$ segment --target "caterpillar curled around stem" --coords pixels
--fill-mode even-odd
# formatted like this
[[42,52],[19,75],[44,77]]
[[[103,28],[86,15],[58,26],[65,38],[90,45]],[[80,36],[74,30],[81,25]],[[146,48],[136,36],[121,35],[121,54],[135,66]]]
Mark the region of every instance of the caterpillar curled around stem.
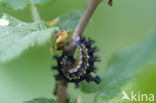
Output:
[[92,47],[92,45],[94,42],[94,41],[90,39],[87,40],[83,37],[79,37],[81,38],[77,41],[76,46],[78,49],[79,53],[75,60],[74,56],[68,51],[63,51],[62,55],[60,57],[58,56],[54,56],[55,59],[57,59],[57,66],[52,67],[52,69],[56,70],[60,73],[55,76],[56,80],[60,80],[64,79],[67,83],[70,82],[74,82],[78,87],[78,83],[83,80],[86,80],[88,82],[93,81],[97,83],[98,84],[100,83],[100,79],[99,76],[92,77],[91,73],[96,71],[94,64],[96,61],[100,61],[97,56],[94,55],[94,54],[98,49],[96,47]]

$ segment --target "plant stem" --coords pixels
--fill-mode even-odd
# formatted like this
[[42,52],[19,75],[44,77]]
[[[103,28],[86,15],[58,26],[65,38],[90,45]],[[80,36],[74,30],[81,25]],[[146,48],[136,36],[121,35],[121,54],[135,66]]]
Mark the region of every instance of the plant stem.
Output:
[[57,97],[57,101],[60,103],[66,103],[67,89],[67,85],[62,85],[64,84],[64,80],[60,81],[59,81],[57,85],[58,86],[57,89],[57,95],[56,93]]
[[73,54],[75,51],[75,45],[79,37],[79,36],[83,35],[83,33],[89,22],[89,21],[93,14],[95,10],[102,0],[89,0],[89,2],[81,18],[80,19],[80,20],[76,28],[75,29],[75,30],[71,39],[71,41],[67,49],[71,51]]
[[76,40],[77,36],[82,35],[85,29],[88,24],[90,19],[94,12],[97,7],[102,0],[90,0],[87,7],[86,8],[83,14],[83,15],[80,20],[76,28],[75,29],[75,30],[72,37],[73,40]]
[[[76,28],[75,29],[75,30],[71,39],[71,41],[69,45],[68,47],[67,45],[67,49],[71,51],[73,54],[75,51],[75,45],[72,44],[76,44],[73,42],[77,42],[77,38],[81,35],[82,35],[85,29],[88,24],[91,17],[97,7],[102,0],[89,0],[88,4],[81,18],[80,19],[80,20]],[[66,98],[67,86],[64,86],[62,85],[64,81],[59,81],[58,85],[57,94],[57,99],[59,103],[66,103]]]
[[40,15],[37,8],[33,2],[32,0],[31,3],[31,10],[33,22],[34,21],[37,22],[35,21],[40,21],[41,19],[40,20]]

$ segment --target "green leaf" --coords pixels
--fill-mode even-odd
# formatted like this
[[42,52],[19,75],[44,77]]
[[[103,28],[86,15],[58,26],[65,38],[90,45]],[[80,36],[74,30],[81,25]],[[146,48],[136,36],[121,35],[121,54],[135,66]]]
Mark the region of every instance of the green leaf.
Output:
[[29,4],[30,1],[28,0],[0,0],[0,4],[4,6],[5,6],[15,9],[15,10],[22,9]]
[[[59,24],[54,27],[48,28],[45,23],[46,22],[41,21],[33,23],[26,23],[19,20],[6,14],[0,19],[2,19],[9,22],[9,25],[4,26],[0,26],[0,44],[3,44],[1,45],[0,46],[0,62],[6,62],[15,58],[21,54],[27,49],[37,45],[39,45],[39,46],[46,43],[46,42],[51,40],[52,33],[53,34],[57,35],[55,34],[57,33],[59,28],[63,28],[66,30],[73,30],[76,26],[79,20],[81,14],[77,11],[73,11],[73,12],[66,13],[65,15],[60,17],[60,21]],[[70,18],[67,18],[68,17]]]
[[42,98],[36,98],[32,100],[23,102],[24,103],[57,103],[55,100],[51,99],[44,98],[40,97]]
[[98,85],[94,83],[90,83],[82,82],[80,87],[83,92],[89,93],[93,93],[97,92],[97,94],[95,98],[95,101],[97,101],[96,99],[100,97],[106,100],[112,99],[112,98],[117,96],[121,91],[120,89],[129,82],[126,81],[130,81],[133,78],[139,73],[143,72],[144,70],[143,66],[144,66],[150,62],[152,61],[152,62],[156,64],[156,32],[150,36],[150,37],[145,40],[141,44],[129,49],[125,50],[119,52],[114,55],[109,63],[107,68],[105,72],[101,74],[101,78],[102,80],[100,84]]
[[73,11],[69,12],[59,17],[60,19],[60,20],[58,24],[55,26],[59,26],[60,30],[65,30],[70,31],[74,29],[77,25],[77,23],[78,23],[81,16],[81,12],[77,11]]
[[4,13],[2,19],[7,20],[12,24],[16,24],[17,25],[22,23],[23,24],[25,23],[11,16],[9,16],[9,15]]
[[81,92],[82,91],[86,93],[93,93],[98,91],[99,89],[99,88],[95,82],[91,82],[89,83],[85,81],[83,81],[80,85]]
[[22,9],[27,6],[27,5],[32,3],[37,4],[43,4],[50,3],[54,0],[0,0],[0,4],[4,6],[6,6],[14,9],[15,10]]
[[54,33],[58,31],[58,28],[55,27],[49,28],[48,29],[43,21],[32,23],[25,23],[18,20],[5,14],[3,17],[3,19],[8,20],[10,24],[11,25],[5,26],[0,26],[0,60],[1,62],[5,62],[14,58],[18,56],[24,51],[27,49],[37,45],[42,45],[46,43],[48,41],[50,41],[52,34],[56,34]]
[[44,4],[51,3],[55,0],[33,0],[31,1],[35,4]]
[[68,93],[66,99],[67,103],[77,103],[77,101],[76,97],[75,97],[71,94]]

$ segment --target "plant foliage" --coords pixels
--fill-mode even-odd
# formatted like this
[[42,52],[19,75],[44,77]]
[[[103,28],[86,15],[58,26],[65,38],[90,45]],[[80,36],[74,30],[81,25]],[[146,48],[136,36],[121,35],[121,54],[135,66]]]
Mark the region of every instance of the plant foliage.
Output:
[[[1,45],[0,46],[0,62],[5,62],[13,59],[23,53],[26,49],[36,46],[36,45],[39,46],[44,44],[51,40],[53,34],[55,36],[59,29],[70,30],[68,29],[72,30],[76,25],[79,20],[81,13],[77,11],[72,11],[74,12],[70,12],[64,15],[59,17],[60,19],[60,21],[58,25],[54,26],[49,28],[44,21],[42,21],[31,23],[26,23],[17,19],[6,14],[1,18],[8,21],[9,21],[9,25],[5,26],[0,26],[0,34],[1,32],[0,39],[0,44],[3,44]],[[66,18],[63,17],[65,16]]]
[[28,101],[22,102],[25,103],[58,103],[56,101],[52,99],[42,98],[35,98],[35,99]]
[[121,88],[128,83],[131,83],[127,81],[131,80],[137,74],[144,71],[143,70],[141,67],[144,66],[150,62],[148,61],[154,61],[155,64],[156,62],[156,54],[155,56],[156,50],[156,32],[155,32],[147,39],[139,45],[138,45],[135,47],[125,50],[119,52],[114,55],[109,63],[107,68],[105,72],[101,74],[101,77],[102,81],[99,86],[94,83],[90,83],[82,82],[81,85],[81,90],[86,93],[94,93],[96,92],[97,94],[95,98],[95,102],[99,97],[104,99],[105,100],[109,100],[117,96],[120,91],[121,93]]
[[37,4],[45,4],[53,2],[55,0],[0,0],[0,4],[3,6],[6,6],[15,10],[24,9],[24,7],[28,6],[27,5],[32,3]]

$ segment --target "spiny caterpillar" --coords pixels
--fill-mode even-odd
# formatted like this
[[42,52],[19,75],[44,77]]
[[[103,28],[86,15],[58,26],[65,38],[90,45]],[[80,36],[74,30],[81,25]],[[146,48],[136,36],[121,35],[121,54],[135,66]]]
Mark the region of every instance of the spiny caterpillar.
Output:
[[60,73],[55,76],[56,80],[60,80],[64,79],[67,82],[74,82],[78,87],[78,83],[83,80],[86,80],[88,82],[93,81],[97,83],[98,84],[100,83],[100,79],[99,76],[95,76],[94,78],[91,74],[93,72],[95,72],[96,68],[95,69],[94,63],[99,60],[94,54],[97,50],[97,48],[96,47],[92,47],[92,45],[94,42],[94,41],[90,39],[86,40],[84,37],[80,37],[78,41],[76,43],[76,47],[78,48],[79,54],[76,59],[75,59],[71,53],[72,52],[67,51],[63,51],[63,53],[60,57],[56,56],[53,57],[56,59],[57,59],[57,66],[52,67],[53,69],[58,71]]

